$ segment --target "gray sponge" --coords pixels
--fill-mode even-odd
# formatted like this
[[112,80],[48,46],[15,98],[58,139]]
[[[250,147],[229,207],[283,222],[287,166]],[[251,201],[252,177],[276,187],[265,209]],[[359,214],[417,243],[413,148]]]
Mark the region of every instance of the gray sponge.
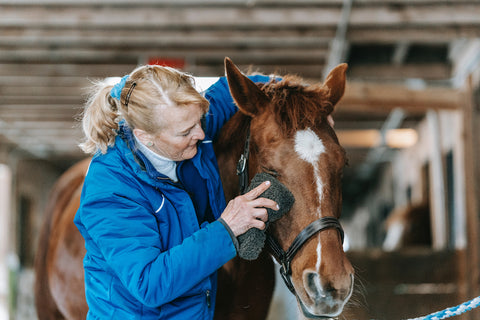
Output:
[[295,200],[291,192],[280,182],[273,176],[267,173],[258,173],[253,178],[246,192],[248,192],[256,187],[265,181],[269,180],[271,184],[269,188],[265,192],[260,195],[260,197],[267,198],[276,201],[280,208],[278,211],[267,208],[268,215],[268,219],[265,230],[260,230],[256,228],[251,228],[245,233],[237,237],[239,244],[239,248],[238,253],[241,258],[248,260],[253,260],[257,259],[264,246],[266,238],[265,231],[271,223],[279,219],[287,212],[291,209]]

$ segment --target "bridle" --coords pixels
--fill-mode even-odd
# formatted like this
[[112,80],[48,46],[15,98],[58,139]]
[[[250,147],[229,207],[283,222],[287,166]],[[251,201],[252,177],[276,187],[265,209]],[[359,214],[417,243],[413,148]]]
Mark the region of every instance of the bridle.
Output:
[[327,229],[338,229],[343,244],[344,236],[344,232],[337,218],[331,217],[323,217],[314,221],[301,231],[294,240],[288,249],[284,251],[273,236],[269,233],[267,233],[267,244],[272,254],[280,264],[280,273],[285,283],[290,291],[295,294],[295,289],[291,280],[291,263],[293,259],[302,246],[313,236],[317,233]]
[[[327,229],[336,229],[339,233],[343,245],[344,237],[344,231],[338,219],[334,217],[321,217],[311,223],[298,234],[288,249],[284,251],[275,238],[267,231],[267,244],[270,252],[280,265],[280,273],[287,287],[297,298],[302,308],[303,314],[310,318],[323,319],[331,319],[331,317],[313,315],[307,310],[299,298],[297,294],[291,278],[292,273],[291,266],[292,260],[303,245],[312,237],[316,234]],[[245,140],[244,150],[239,159],[237,165],[237,174],[239,177],[240,194],[244,194],[249,184],[248,165],[250,145],[250,120],[247,129],[247,136]]]

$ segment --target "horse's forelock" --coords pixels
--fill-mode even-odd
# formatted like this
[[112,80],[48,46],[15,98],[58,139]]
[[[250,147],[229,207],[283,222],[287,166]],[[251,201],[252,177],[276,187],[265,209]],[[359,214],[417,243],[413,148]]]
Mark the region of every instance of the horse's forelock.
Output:
[[305,85],[298,76],[286,76],[279,82],[270,82],[261,86],[261,88],[271,101],[271,108],[283,133],[287,136],[292,136],[296,131],[317,126],[332,111],[333,107],[327,97],[329,92],[321,85]]

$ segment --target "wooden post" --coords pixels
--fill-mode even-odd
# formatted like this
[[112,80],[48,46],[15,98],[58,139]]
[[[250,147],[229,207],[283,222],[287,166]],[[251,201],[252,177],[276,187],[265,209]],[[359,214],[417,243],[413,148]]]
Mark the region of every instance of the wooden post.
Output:
[[[480,285],[479,281],[480,267],[479,211],[478,197],[480,193],[480,174],[479,165],[480,157],[479,138],[480,130],[479,126],[480,122],[480,90],[479,86],[474,84],[471,75],[468,80],[467,89],[463,106],[464,137],[465,163],[465,185],[466,221],[467,243],[465,259],[465,271],[466,295],[470,298],[480,295]],[[472,320],[480,318],[480,310],[476,309],[469,313]]]
[[441,149],[441,131],[439,125],[439,121],[437,111],[429,110],[426,115],[431,139],[431,152],[430,150],[431,157],[430,161],[431,165],[430,183],[431,187],[431,212],[433,247],[436,250],[446,249],[448,241],[446,206],[445,203],[445,185],[443,168],[444,167]]
[[8,296],[9,292],[8,267],[6,264],[11,234],[9,230],[10,224],[11,208],[10,204],[11,194],[11,173],[9,167],[3,164],[0,164],[0,319],[8,319],[9,307],[9,301]]

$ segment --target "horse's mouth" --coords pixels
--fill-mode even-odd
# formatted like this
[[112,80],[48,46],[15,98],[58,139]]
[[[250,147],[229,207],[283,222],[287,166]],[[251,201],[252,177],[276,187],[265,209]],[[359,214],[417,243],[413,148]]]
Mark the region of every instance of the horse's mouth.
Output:
[[347,303],[353,293],[353,289],[354,277],[352,273],[351,278],[351,285],[348,292],[343,299],[331,297],[329,294],[314,302],[307,306],[298,295],[296,295],[297,301],[301,309],[304,316],[308,319],[316,319],[321,320],[336,319],[342,312],[346,303]]

